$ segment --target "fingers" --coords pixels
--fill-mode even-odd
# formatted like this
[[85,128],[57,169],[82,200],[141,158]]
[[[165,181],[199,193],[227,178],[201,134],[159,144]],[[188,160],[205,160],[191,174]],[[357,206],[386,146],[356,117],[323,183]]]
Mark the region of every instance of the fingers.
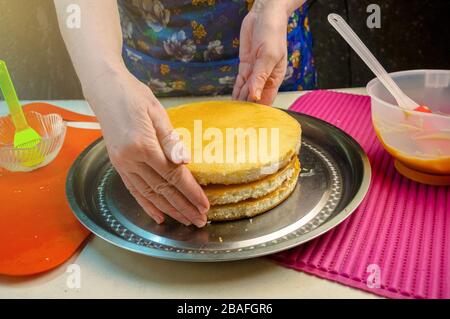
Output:
[[188,164],[191,160],[191,155],[190,153],[184,144],[180,139],[179,135],[174,129],[171,133],[161,140],[160,139],[160,143],[165,154],[173,163],[178,164]]
[[284,61],[285,57],[279,61],[271,54],[259,51],[255,53],[256,59],[255,63],[246,62],[241,62],[239,66],[239,72],[233,91],[233,99],[245,101],[258,102],[262,104],[271,105],[273,102],[278,92],[279,87],[283,80],[286,70],[287,61]]
[[239,65],[239,72],[233,89],[232,98],[236,100],[238,100],[241,95],[241,91],[248,79],[251,73],[251,64],[241,61]]
[[247,100],[249,96],[249,90],[248,83],[245,83],[240,92],[239,97],[238,95],[238,100],[243,101],[247,101]]
[[279,89],[285,77],[287,68],[287,56],[285,55],[274,68],[271,75],[266,83],[259,103],[267,105],[272,105],[277,95]]
[[156,223],[160,224],[164,222],[164,214],[149,201],[143,197],[140,193],[132,183],[130,179],[130,178],[123,174],[124,175],[121,175],[123,181],[126,187],[134,198],[135,198],[138,203],[144,210]]
[[150,186],[154,193],[164,197],[171,205],[187,219],[198,227],[203,227],[206,223],[207,219],[205,214],[203,214],[177,189],[165,180],[155,171],[150,167],[143,163],[139,168],[138,174],[145,182],[149,186]]
[[202,189],[190,172],[184,165],[177,165],[168,161],[163,153],[156,150],[152,150],[145,158],[146,164],[153,168],[162,178],[181,192],[198,210],[201,214],[205,214],[209,209],[209,202]]
[[138,197],[143,197],[146,201],[150,202],[157,208],[174,219],[182,223],[187,226],[192,224],[188,219],[179,212],[162,196],[154,192],[152,188],[137,174],[130,174],[129,176],[131,180],[138,192]]
[[158,102],[154,102],[149,110],[149,116],[152,121],[153,126],[155,129],[157,137],[160,141],[171,134],[174,129],[170,121],[167,113],[163,107]]
[[236,79],[235,86],[234,84],[232,95],[232,99],[237,100],[238,100],[242,87],[245,83],[245,81],[242,75],[240,74],[239,73]]
[[125,185],[141,207],[142,207],[147,214],[159,224],[163,223],[165,219],[163,211],[168,215],[174,219],[182,223],[187,226],[193,224],[182,215],[163,198],[156,195],[150,188],[139,176],[134,174],[122,176]]
[[256,102],[267,105],[271,105],[273,102],[278,92],[279,87],[282,81],[275,82],[272,78],[274,74],[272,74],[265,83],[263,88],[258,97],[256,97],[250,93],[250,87],[251,83],[250,80],[245,82],[240,89],[238,94],[234,99],[242,101]]
[[[266,83],[266,86],[263,91],[261,95],[261,97],[258,103],[266,105],[272,105],[277,95],[279,87],[279,85],[268,83]],[[272,82],[271,78],[270,80],[269,78],[268,82]]]
[[167,158],[176,164],[190,163],[190,153],[184,144],[180,139],[179,134],[175,131],[165,110],[161,105],[157,105],[152,107],[150,112],[154,114],[149,114],[158,139],[160,143],[162,149]]
[[254,65],[253,69],[248,81],[249,93],[250,98],[256,101],[260,101],[262,97],[264,90],[266,86],[266,83],[269,79],[275,67],[277,62],[271,56],[266,54],[266,55],[257,58]]

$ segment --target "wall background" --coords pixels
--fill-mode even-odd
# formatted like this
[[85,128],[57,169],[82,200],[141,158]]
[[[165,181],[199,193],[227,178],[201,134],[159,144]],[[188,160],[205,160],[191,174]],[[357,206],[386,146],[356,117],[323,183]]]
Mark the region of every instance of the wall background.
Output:
[[6,61],[20,99],[69,99],[82,97],[81,88],[59,32],[53,0],[0,0],[0,58]]
[[[310,23],[314,41],[314,53],[318,71],[319,87],[324,88],[349,87],[365,86],[369,80],[374,77],[371,72],[327,21],[327,15],[332,12],[336,12],[345,18],[350,25],[389,72],[411,69],[450,69],[450,0],[312,0],[310,7]],[[381,8],[381,29],[369,29],[366,24],[368,14],[365,10],[369,4],[378,4]]]
[[[450,42],[448,38],[450,31],[450,1],[446,0],[312,0],[310,11],[310,24],[314,39],[314,49],[320,88],[333,88],[357,86],[363,86],[373,77],[369,71],[328,23],[325,17],[331,12],[336,12],[345,17],[350,24],[390,72],[405,69],[432,68],[450,69]],[[20,98],[25,99],[75,99],[82,98],[80,86],[59,33],[52,0],[0,0],[0,58],[5,60],[8,64]],[[370,29],[366,28],[367,4],[376,3],[381,7],[382,22],[381,29]]]

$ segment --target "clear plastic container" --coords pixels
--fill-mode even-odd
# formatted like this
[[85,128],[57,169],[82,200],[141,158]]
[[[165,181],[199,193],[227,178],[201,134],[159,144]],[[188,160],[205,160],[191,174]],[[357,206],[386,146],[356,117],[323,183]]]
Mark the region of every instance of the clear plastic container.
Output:
[[375,130],[379,139],[385,148],[395,159],[395,166],[400,173],[412,179],[426,184],[443,185],[450,185],[450,70],[413,70],[391,73],[389,74],[393,79],[406,94],[418,103],[429,107],[433,114],[413,111],[407,111],[398,107],[393,97],[376,78],[367,84],[367,91],[371,98],[372,108],[372,119]]
[[[31,148],[14,148],[13,145],[15,129],[10,116],[0,117],[0,167],[4,168],[10,171],[19,171],[24,172],[31,171],[49,164],[58,154],[64,142],[67,127],[61,116],[57,114],[42,115],[36,112],[27,112],[25,115],[30,126],[34,129],[41,135],[42,139],[38,144]],[[42,157],[43,159],[36,162],[35,157]],[[36,163],[31,165],[29,163]]]

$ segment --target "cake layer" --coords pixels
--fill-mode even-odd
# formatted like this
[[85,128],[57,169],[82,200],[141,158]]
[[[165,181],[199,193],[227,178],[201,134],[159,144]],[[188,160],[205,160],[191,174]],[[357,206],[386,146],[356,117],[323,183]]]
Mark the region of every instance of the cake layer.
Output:
[[241,201],[252,198],[258,198],[264,196],[269,193],[272,192],[282,185],[285,181],[291,178],[300,168],[300,164],[297,156],[294,156],[294,159],[284,167],[277,172],[267,176],[259,180],[247,183],[227,185],[217,184],[211,184],[203,188],[208,199],[211,205],[220,205],[240,202]]
[[271,107],[252,103],[236,101],[212,101],[189,104],[168,109],[168,114],[173,125],[180,134],[191,152],[191,162],[187,166],[199,183],[203,185],[214,184],[239,184],[259,180],[273,172],[273,167],[277,168],[286,166],[299,151],[301,140],[301,128],[299,122],[284,111]]
[[261,197],[254,199],[249,199],[235,203],[220,205],[213,205],[208,212],[208,220],[213,221],[225,221],[236,220],[246,218],[250,218],[265,212],[280,204],[282,202],[289,197],[289,196],[294,190],[297,184],[298,178],[300,171],[299,167],[296,167],[292,177],[286,180],[277,188],[273,191]]

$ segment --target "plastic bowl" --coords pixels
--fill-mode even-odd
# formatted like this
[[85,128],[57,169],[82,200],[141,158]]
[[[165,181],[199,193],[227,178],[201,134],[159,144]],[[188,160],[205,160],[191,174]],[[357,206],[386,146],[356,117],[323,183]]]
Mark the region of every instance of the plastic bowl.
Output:
[[[67,127],[61,116],[57,114],[42,115],[36,112],[27,112],[25,115],[30,126],[38,132],[42,138],[41,142],[32,148],[14,148],[13,144],[15,128],[9,115],[0,118],[0,167],[16,172],[19,171],[24,172],[31,171],[49,164],[58,154],[64,142]],[[27,163],[33,162],[33,158],[38,154],[44,158],[33,166],[27,165]]]
[[405,93],[418,103],[430,107],[433,114],[413,111],[406,111],[398,107],[393,97],[376,78],[368,83],[367,90],[371,98],[372,110],[372,119],[375,130],[380,141],[384,147],[395,159],[395,167],[403,175],[418,182],[435,185],[450,185],[450,70],[413,70],[391,73],[390,74],[393,79]]

